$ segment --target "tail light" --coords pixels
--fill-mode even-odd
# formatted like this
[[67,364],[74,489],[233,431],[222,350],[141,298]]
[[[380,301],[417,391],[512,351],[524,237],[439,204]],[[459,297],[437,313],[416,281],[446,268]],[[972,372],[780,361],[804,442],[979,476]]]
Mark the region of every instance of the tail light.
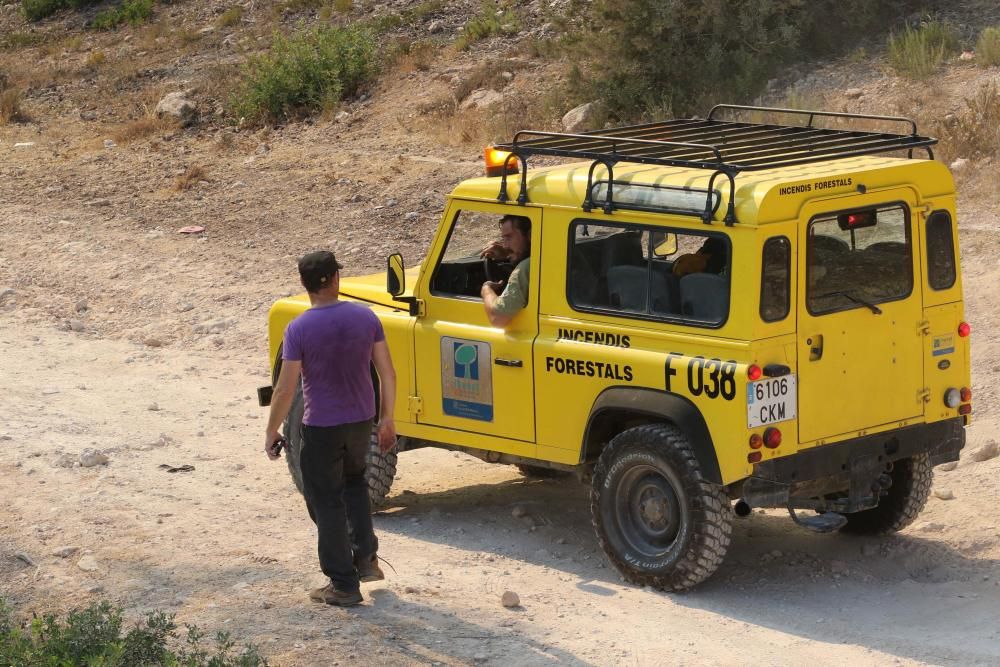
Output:
[[773,449],[779,447],[782,441],[782,435],[779,429],[771,427],[764,430],[763,440],[766,447]]
[[763,445],[764,441],[760,434],[755,433],[750,436],[749,444],[750,448],[756,450],[760,449]]
[[749,452],[747,459],[749,463],[756,463],[762,460],[762,451],[755,451],[750,453]]
[[961,402],[961,395],[959,390],[955,388],[950,388],[945,392],[944,399],[945,405],[949,408],[957,408]]
[[964,404],[958,407],[958,413],[961,415],[967,415],[971,414],[972,410],[971,404]]
[[971,327],[969,323],[965,322],[961,322],[958,328],[958,335],[961,337],[968,337],[971,333]]
[[747,370],[747,376],[750,381],[754,381],[758,380],[762,377],[763,373],[762,368],[755,364],[751,364]]
[[965,387],[960,390],[960,397],[962,402],[965,403],[971,401],[972,396],[972,392],[970,388]]

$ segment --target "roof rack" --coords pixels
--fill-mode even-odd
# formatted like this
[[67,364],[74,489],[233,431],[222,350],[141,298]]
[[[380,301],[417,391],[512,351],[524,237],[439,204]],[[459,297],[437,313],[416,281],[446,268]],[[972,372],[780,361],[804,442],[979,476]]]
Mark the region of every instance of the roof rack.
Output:
[[[706,119],[679,119],[575,134],[534,131],[519,131],[511,143],[495,145],[497,149],[510,151],[504,169],[498,201],[508,201],[506,178],[511,159],[520,161],[522,175],[517,204],[527,204],[527,158],[533,156],[556,156],[592,160],[583,209],[588,212],[594,207],[593,190],[595,169],[601,164],[607,171],[607,195],[601,206],[608,215],[616,209],[613,197],[614,166],[620,162],[704,169],[712,172],[707,188],[705,210],[695,214],[710,225],[714,212],[713,195],[716,179],[722,177],[729,181],[730,193],[725,222],[727,226],[735,224],[735,176],[741,172],[807,164],[842,158],[904,150],[912,157],[914,148],[925,148],[931,160],[936,139],[919,135],[914,120],[901,117],[722,104],[712,108]],[[908,134],[814,127],[816,117],[883,121],[910,125]],[[792,114],[807,118],[806,125],[783,125],[722,120],[715,117],[722,111],[758,112]]]

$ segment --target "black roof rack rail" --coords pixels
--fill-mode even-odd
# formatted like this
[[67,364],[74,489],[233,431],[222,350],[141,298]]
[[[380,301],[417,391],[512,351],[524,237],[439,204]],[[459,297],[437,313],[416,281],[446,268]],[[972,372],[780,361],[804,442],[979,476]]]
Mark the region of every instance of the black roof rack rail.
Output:
[[[706,118],[677,119],[574,134],[526,130],[518,132],[510,143],[497,144],[495,148],[512,152],[505,164],[498,201],[507,201],[507,168],[514,159],[520,162],[522,175],[517,204],[527,204],[527,157],[550,156],[592,160],[588,175],[587,194],[582,206],[587,212],[593,208],[592,189],[596,167],[603,166],[607,172],[607,196],[601,206],[609,215],[616,208],[613,197],[614,167],[620,162],[711,170],[704,212],[695,213],[710,225],[714,212],[713,195],[716,178],[723,177],[730,182],[730,195],[725,220],[726,225],[735,224],[735,176],[741,172],[807,164],[836,159],[904,150],[912,157],[914,148],[924,148],[933,160],[932,145],[938,143],[936,139],[918,134],[915,121],[902,117],[724,104],[714,106]],[[908,134],[813,126],[817,117],[909,124]],[[786,125],[718,119],[716,114],[723,111],[777,113],[807,117],[806,125]]]

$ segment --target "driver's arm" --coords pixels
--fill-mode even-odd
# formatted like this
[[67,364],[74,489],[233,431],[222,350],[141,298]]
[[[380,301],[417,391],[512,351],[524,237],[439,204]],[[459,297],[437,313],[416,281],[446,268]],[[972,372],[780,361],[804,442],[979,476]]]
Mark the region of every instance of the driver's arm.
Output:
[[500,299],[494,290],[491,283],[488,282],[483,284],[481,291],[485,309],[490,325],[497,328],[505,328],[512,320],[514,316],[506,314],[500,312],[497,305]]
[[502,328],[506,327],[527,304],[528,300],[529,270],[530,265],[529,260],[525,258],[514,270],[509,277],[506,287],[501,295],[497,296],[490,282],[485,283],[480,290],[484,303],[484,307],[491,326]]

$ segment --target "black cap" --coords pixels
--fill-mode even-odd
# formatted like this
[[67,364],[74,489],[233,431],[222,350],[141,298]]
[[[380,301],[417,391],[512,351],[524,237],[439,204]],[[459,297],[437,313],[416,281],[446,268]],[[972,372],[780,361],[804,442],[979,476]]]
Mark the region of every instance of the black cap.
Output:
[[334,254],[328,251],[317,251],[305,255],[298,261],[298,268],[303,286],[310,292],[316,292],[327,286],[334,276],[342,267],[337,261]]

